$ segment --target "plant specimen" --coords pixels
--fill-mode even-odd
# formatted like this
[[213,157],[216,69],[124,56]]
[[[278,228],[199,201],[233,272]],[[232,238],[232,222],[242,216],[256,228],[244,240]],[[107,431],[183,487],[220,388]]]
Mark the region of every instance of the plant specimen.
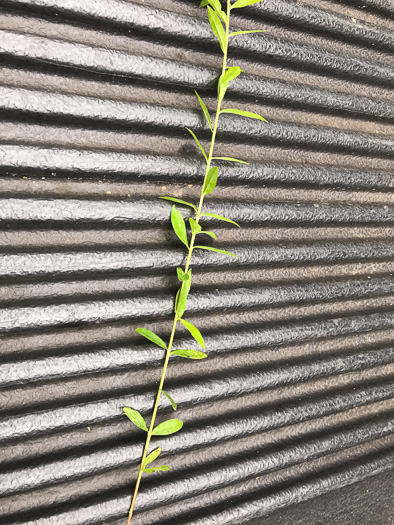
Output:
[[205,351],[204,339],[198,328],[184,318],[188,296],[192,281],[191,257],[194,249],[210,250],[224,255],[237,257],[232,253],[209,246],[196,245],[196,240],[200,234],[205,234],[216,240],[215,232],[203,230],[200,221],[207,217],[227,222],[239,227],[239,225],[230,219],[217,214],[203,212],[204,199],[215,189],[219,173],[219,167],[214,165],[216,160],[224,160],[249,164],[244,161],[231,158],[213,156],[220,115],[229,113],[262,120],[266,120],[257,114],[235,109],[221,109],[222,102],[229,84],[243,72],[238,66],[227,66],[228,45],[231,38],[238,35],[264,31],[240,31],[230,32],[230,14],[233,9],[238,9],[258,2],[261,0],[237,0],[233,4],[228,0],[224,11],[220,0],[203,0],[199,7],[207,7],[209,21],[213,32],[219,42],[223,55],[222,71],[218,81],[217,107],[213,122],[205,104],[196,91],[198,100],[211,132],[210,152],[206,153],[193,131],[187,128],[193,137],[206,161],[205,175],[198,205],[170,197],[160,197],[166,200],[191,207],[195,212],[195,218],[189,218],[191,235],[189,240],[185,220],[174,204],[171,210],[171,223],[176,235],[188,250],[185,268],[177,267],[177,275],[181,284],[175,299],[174,316],[172,328],[168,344],[148,329],[138,327],[137,332],[158,346],[165,350],[165,359],[149,428],[141,414],[128,406],[123,409],[125,413],[136,426],[145,431],[147,435],[127,523],[130,524],[141,480],[143,473],[170,470],[168,465],[151,466],[161,453],[161,446],[148,454],[151,437],[172,434],[179,431],[184,423],[178,419],[170,419],[155,427],[155,421],[162,393],[167,397],[173,409],[177,410],[177,405],[168,393],[163,390],[166,373],[170,358],[174,356],[192,359],[203,359],[208,356],[203,352],[191,349],[173,349],[175,333],[178,323],[182,324]]

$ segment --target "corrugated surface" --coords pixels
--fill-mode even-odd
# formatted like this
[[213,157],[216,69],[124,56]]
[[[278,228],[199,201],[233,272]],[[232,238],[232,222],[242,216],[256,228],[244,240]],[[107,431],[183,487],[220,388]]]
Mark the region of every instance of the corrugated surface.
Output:
[[[392,513],[392,485],[387,485],[393,465],[394,321],[394,161],[394,28],[392,3],[381,0],[302,1],[268,0],[233,17],[234,29],[267,28],[269,34],[234,38],[230,62],[243,67],[245,73],[232,84],[225,104],[262,113],[270,122],[266,124],[227,115],[222,120],[216,153],[251,160],[251,166],[230,165],[220,171],[220,185],[207,202],[207,210],[224,213],[242,224],[241,231],[214,224],[221,246],[240,255],[236,261],[212,253],[194,254],[195,275],[188,315],[206,336],[209,359],[199,363],[172,361],[166,388],[179,404],[185,429],[171,438],[159,438],[172,471],[144,477],[134,524],[294,524],[301,514],[286,507],[314,498],[322,506],[324,494],[332,493],[324,523],[389,525]],[[212,111],[221,56],[204,15],[192,0],[176,0],[3,0],[0,18],[1,85],[0,271],[1,383],[1,523],[5,525],[87,525],[124,522],[142,448],[143,435],[122,416],[121,407],[129,404],[149,417],[162,363],[162,353],[134,333],[136,326],[148,327],[168,336],[176,280],[173,268],[186,259],[169,226],[169,205],[156,197],[167,195],[196,200],[204,166],[185,126],[195,129],[205,142],[209,136],[192,90],[197,87]],[[379,497],[370,501],[363,481],[369,478]],[[356,482],[364,496],[353,506],[354,493],[347,488]],[[318,525],[312,506],[302,524]],[[330,513],[347,493],[349,505]],[[180,330],[178,339],[193,346],[186,333]],[[171,413],[164,400],[161,418]]]

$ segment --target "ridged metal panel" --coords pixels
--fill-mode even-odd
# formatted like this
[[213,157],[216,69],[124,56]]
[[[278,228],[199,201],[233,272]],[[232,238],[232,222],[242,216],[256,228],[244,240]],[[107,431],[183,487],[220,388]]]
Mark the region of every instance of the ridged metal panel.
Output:
[[[394,57],[394,6],[384,0],[267,0],[233,17],[234,29],[267,28],[270,33],[233,38],[230,62],[241,66],[245,73],[231,85],[225,104],[264,114],[268,124],[227,115],[221,121],[216,154],[251,160],[251,166],[222,165],[219,188],[207,200],[207,210],[228,215],[243,225],[241,230],[211,223],[218,233],[218,246],[237,252],[239,259],[229,260],[213,253],[194,254],[194,281],[188,312],[206,337],[209,359],[197,364],[174,359],[168,374],[167,389],[179,404],[179,417],[186,423],[180,434],[159,440],[172,471],[144,477],[134,525],[297,524],[389,524],[392,514],[394,351],[394,177]],[[170,194],[190,201],[198,197],[203,165],[185,125],[197,131],[205,145],[209,135],[192,91],[197,88],[213,111],[221,53],[211,34],[205,15],[192,0],[3,0],[0,16],[1,85],[0,271],[1,385],[1,523],[5,525],[73,525],[124,524],[144,438],[122,415],[121,408],[129,404],[149,417],[164,355],[134,333],[136,326],[146,326],[167,337],[177,282],[173,270],[186,259],[169,225],[169,205],[157,197]],[[194,347],[186,332],[180,329],[178,341]],[[161,418],[172,413],[163,401]],[[375,494],[371,503],[366,486]]]

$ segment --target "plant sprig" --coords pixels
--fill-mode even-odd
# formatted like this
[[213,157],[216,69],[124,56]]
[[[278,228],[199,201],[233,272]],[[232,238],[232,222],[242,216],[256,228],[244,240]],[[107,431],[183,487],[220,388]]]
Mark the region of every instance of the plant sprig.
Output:
[[[266,121],[263,117],[254,113],[236,109],[220,109],[229,84],[243,72],[239,66],[227,66],[228,45],[230,37],[259,31],[238,31],[231,33],[229,27],[231,10],[253,5],[261,0],[237,0],[232,5],[230,0],[226,1],[226,8],[224,12],[220,0],[202,0],[199,7],[207,7],[208,16],[212,31],[218,40],[223,53],[222,71],[218,81],[218,92],[216,112],[213,122],[205,104],[196,91],[196,95],[211,132],[210,148],[207,154],[195,133],[187,128],[197,144],[206,162],[206,168],[198,206],[173,197],[159,197],[173,203],[171,210],[171,223],[176,236],[189,249],[184,269],[177,267],[177,275],[181,284],[176,296],[174,310],[174,319],[168,345],[157,335],[145,328],[135,329],[138,333],[165,351],[165,360],[149,427],[140,413],[129,407],[124,407],[124,412],[134,425],[147,433],[146,439],[127,522],[130,525],[143,473],[170,470],[168,465],[146,467],[158,458],[162,450],[160,446],[148,454],[149,447],[152,436],[169,435],[178,432],[184,424],[180,419],[170,419],[154,426],[162,393],[167,398],[173,409],[177,410],[177,405],[170,395],[163,388],[169,360],[172,356],[191,359],[203,359],[207,357],[206,353],[191,349],[173,349],[175,333],[178,323],[182,324],[198,344],[205,350],[205,341],[199,329],[190,322],[183,318],[192,282],[191,257],[195,248],[212,251],[225,255],[236,257],[233,253],[210,246],[195,245],[197,235],[205,234],[216,240],[216,234],[211,231],[204,231],[200,223],[201,218],[208,217],[240,227],[236,222],[219,214],[202,212],[205,197],[214,191],[219,177],[219,166],[212,166],[212,161],[223,160],[248,164],[247,162],[229,157],[214,157],[213,154],[220,115],[231,114]],[[187,227],[182,215],[175,204],[190,206],[195,212],[195,218],[189,218],[191,235],[189,240]]]

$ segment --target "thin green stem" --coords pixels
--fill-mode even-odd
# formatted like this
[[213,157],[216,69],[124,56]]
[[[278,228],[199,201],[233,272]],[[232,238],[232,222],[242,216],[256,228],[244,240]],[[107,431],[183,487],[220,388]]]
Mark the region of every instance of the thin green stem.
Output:
[[[144,466],[150,443],[154,427],[162,390],[164,383],[177,325],[179,320],[177,312],[175,313],[173,324],[162,372],[157,394],[153,410],[150,426],[148,431],[143,453],[139,468],[137,480],[127,521],[127,525],[130,525],[143,472]],[[201,215],[204,198],[204,194],[203,190],[210,168],[212,160],[221,107],[221,100],[219,97],[215,117],[207,163],[200,199],[196,214],[196,221],[198,224]],[[230,5],[230,0],[227,0],[227,11],[225,37],[225,45],[222,69],[222,76],[225,72],[227,67],[227,57],[229,33]],[[187,272],[189,269],[195,241],[196,235],[197,234],[193,233],[190,241],[188,253],[184,271]],[[185,285],[182,283],[181,288]]]
[[[219,97],[215,117],[211,140],[206,169],[202,188],[204,188],[206,179],[211,165],[216,136],[219,120],[221,108],[221,100]],[[222,75],[226,72],[227,64],[228,44],[229,34],[230,5],[230,0],[227,0],[227,14],[226,18],[225,41],[225,47],[223,54]],[[185,272],[188,271],[190,263],[196,236],[193,232],[190,242],[190,246],[185,268]],[[199,223],[204,199],[205,196],[202,190],[196,216],[196,222]]]
[[136,484],[130,509],[128,517],[127,525],[130,525],[131,520],[139,488],[144,467],[145,461],[154,427],[157,412],[168,365],[178,320],[176,314],[174,319],[169,343],[166,351],[166,355],[161,377],[150,424],[144,449],[140,465]]

